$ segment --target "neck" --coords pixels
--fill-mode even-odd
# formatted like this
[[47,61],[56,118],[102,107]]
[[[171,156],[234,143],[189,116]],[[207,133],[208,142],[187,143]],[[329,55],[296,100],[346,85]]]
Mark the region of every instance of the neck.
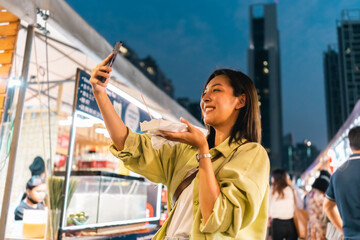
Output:
[[30,207],[35,208],[37,207],[37,203],[36,203],[31,199],[28,197],[26,197],[26,202]]
[[353,154],[360,154],[360,150],[352,150]]
[[215,129],[215,144],[214,142],[215,147],[222,143],[225,139],[229,137],[231,133],[231,129]]

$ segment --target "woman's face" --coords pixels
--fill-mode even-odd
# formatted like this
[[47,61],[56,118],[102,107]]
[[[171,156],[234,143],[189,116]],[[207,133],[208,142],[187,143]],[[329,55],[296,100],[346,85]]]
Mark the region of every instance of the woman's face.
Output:
[[35,201],[38,202],[42,202],[44,200],[46,193],[46,184],[44,183],[45,184],[41,184],[35,187],[31,190],[28,189],[27,191],[30,198]]
[[227,76],[223,75],[219,75],[212,79],[207,85],[203,93],[201,100],[201,107],[204,118],[205,124],[209,125],[215,128],[220,127],[230,127],[230,129],[234,125],[239,114],[239,110],[245,105],[245,93],[238,97],[233,96],[233,89]]

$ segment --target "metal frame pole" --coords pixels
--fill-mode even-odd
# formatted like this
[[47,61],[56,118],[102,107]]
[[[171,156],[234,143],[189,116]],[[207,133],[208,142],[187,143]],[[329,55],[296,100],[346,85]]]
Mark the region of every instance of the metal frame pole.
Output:
[[76,105],[78,96],[78,92],[80,73],[79,68],[76,73],[75,90],[75,92],[73,102],[73,107],[72,126],[70,134],[70,140],[68,150],[68,159],[66,165],[66,170],[64,182],[64,186],[63,191],[61,196],[62,202],[59,226],[58,233],[58,240],[61,240],[63,236],[63,230],[66,226],[66,213],[68,202],[68,194],[70,182],[71,173],[73,158],[74,147],[75,143],[76,129],[76,122],[77,114]]
[[23,111],[25,99],[27,81],[30,61],[32,45],[34,33],[34,27],[30,24],[27,29],[27,33],[26,42],[24,53],[24,57],[21,76],[22,80],[19,92],[18,100],[16,108],[16,113],[14,123],[14,127],[12,140],[10,150],[9,156],[9,160],[4,193],[2,206],[1,210],[0,227],[0,239],[5,239],[5,235],[9,204],[10,200],[13,180],[15,167],[16,158],[17,150],[18,143],[21,130]]

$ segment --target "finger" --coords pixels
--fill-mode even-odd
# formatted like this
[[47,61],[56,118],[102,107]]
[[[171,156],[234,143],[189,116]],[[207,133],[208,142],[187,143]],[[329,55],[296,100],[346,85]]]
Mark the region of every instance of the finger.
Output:
[[108,72],[110,73],[112,71],[112,67],[108,66],[99,66],[98,69],[99,71]]
[[107,78],[111,77],[110,76],[110,73],[101,71],[97,71],[96,73],[96,77],[101,76]]
[[[92,75],[90,79],[90,83],[92,84],[96,84],[101,86],[106,87],[109,81],[110,74],[105,72],[92,70]],[[103,82],[98,79],[99,76],[101,76],[107,79],[105,80],[107,81]]]
[[105,88],[107,87],[109,80],[109,79],[108,77],[104,83],[99,80],[98,80],[97,84]]
[[113,53],[111,53],[98,65],[101,66],[105,66],[106,64],[106,62],[107,64],[113,55]]
[[182,140],[183,138],[183,133],[176,132],[164,131],[159,131],[162,133],[162,137],[163,137],[168,140],[177,141]]
[[180,119],[181,122],[186,124],[188,126],[189,132],[190,130],[190,129],[194,128],[192,127],[194,126],[187,121],[187,120],[182,117]]

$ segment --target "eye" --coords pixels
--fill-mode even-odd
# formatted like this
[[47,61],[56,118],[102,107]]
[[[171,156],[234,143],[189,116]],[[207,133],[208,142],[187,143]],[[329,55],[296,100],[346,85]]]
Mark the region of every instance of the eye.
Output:
[[220,92],[220,89],[213,89],[213,92]]
[[207,92],[207,90],[204,90],[202,94],[202,98]]

